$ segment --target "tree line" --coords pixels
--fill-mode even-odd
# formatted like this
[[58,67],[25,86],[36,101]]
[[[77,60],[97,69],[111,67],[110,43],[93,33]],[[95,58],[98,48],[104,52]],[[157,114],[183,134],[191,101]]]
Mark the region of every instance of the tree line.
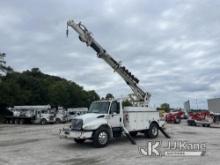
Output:
[[54,106],[73,107],[88,107],[92,101],[99,99],[99,95],[93,90],[89,91],[84,90],[82,86],[80,86],[74,82],[55,76],[48,75],[43,73],[37,68],[35,68],[22,72],[9,71],[6,75],[1,77],[0,86],[0,107],[6,106],[25,105],[44,105],[49,104]]

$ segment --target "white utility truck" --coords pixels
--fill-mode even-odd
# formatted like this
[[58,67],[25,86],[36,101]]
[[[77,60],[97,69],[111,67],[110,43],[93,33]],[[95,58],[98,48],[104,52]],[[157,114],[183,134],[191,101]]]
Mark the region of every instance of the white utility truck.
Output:
[[105,100],[95,101],[91,104],[87,114],[76,116],[72,121],[70,128],[63,128],[60,132],[60,137],[69,138],[74,139],[76,143],[83,143],[86,139],[92,140],[94,145],[97,147],[103,147],[107,145],[111,139],[115,137],[119,137],[124,133],[132,143],[135,144],[135,140],[131,137],[134,136],[138,133],[143,133],[147,137],[151,138],[155,138],[158,136],[159,130],[169,139],[169,135],[166,134],[163,129],[164,121],[160,120],[159,112],[155,110],[148,107],[149,100],[151,95],[140,88],[138,85],[139,80],[133,75],[123,66],[118,62],[112,58],[92,36],[85,26],[80,23],[76,24],[73,20],[67,21],[67,36],[68,34],[68,26],[72,27],[79,35],[80,41],[85,42],[87,46],[92,47],[96,52],[98,57],[104,60],[116,72],[123,78],[127,85],[131,88],[134,93],[135,97],[131,97],[133,105],[128,107],[123,107],[123,99]]
[[55,122],[54,117],[54,113],[53,113],[49,110],[52,108],[48,105],[38,105],[36,106],[15,106],[12,108],[10,108],[10,111],[12,111],[13,115],[9,116],[5,116],[5,119],[6,123],[15,124],[22,124],[27,123],[40,124],[44,125],[48,123],[53,123]]

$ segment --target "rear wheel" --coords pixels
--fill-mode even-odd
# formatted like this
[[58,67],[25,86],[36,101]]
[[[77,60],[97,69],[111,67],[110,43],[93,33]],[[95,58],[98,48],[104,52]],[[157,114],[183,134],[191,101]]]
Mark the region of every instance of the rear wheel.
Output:
[[145,135],[146,137],[151,138],[156,138],[157,137],[159,133],[158,124],[156,123],[151,123],[151,124],[148,130],[146,130]]
[[79,144],[81,144],[85,142],[85,139],[74,139],[75,142]]
[[177,117],[175,120],[175,123],[178,124],[181,122],[181,119]]
[[107,128],[103,127],[102,127],[98,129],[94,132],[93,138],[93,142],[94,146],[99,148],[102,147],[106,147],[104,146],[108,145],[110,137],[109,134],[109,130]]
[[56,117],[56,122],[57,124],[61,123],[61,119],[57,118]]
[[14,122],[12,118],[9,122],[10,124],[14,124]]
[[46,119],[42,119],[40,123],[42,125],[48,124],[47,123]]
[[20,120],[19,122],[19,119],[15,119],[15,124],[19,124]]
[[24,124],[24,119],[20,119],[19,122],[19,124]]

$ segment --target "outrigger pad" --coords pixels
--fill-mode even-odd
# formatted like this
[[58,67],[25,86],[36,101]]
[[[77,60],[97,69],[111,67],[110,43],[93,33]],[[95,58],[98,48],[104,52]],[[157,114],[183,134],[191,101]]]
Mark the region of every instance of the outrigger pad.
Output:
[[163,128],[159,127],[159,129],[166,138],[171,138],[164,130]]

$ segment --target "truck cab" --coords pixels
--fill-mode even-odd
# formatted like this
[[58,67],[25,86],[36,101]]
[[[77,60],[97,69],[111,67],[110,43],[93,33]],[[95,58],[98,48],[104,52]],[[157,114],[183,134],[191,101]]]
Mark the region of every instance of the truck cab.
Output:
[[67,115],[67,111],[63,108],[62,107],[58,107],[58,109],[55,114],[55,121],[57,124],[60,123],[64,123],[68,121]]
[[55,122],[54,117],[55,116],[53,112],[51,110],[47,109],[43,109],[41,110],[35,110],[35,116],[33,120],[32,119],[32,123],[44,125],[48,123],[53,123]]
[[148,107],[122,107],[122,100],[118,99],[119,100],[105,100],[95,101],[91,104],[87,114],[76,116],[72,121],[70,128],[65,128],[60,131],[60,137],[69,138],[74,139],[76,143],[83,143],[87,139],[93,140],[93,144],[97,147],[103,147],[107,145],[112,138],[119,137],[124,133],[128,132],[130,135],[135,136],[138,132],[142,133],[147,137],[149,133],[151,138],[156,138],[158,135],[158,130],[164,123],[160,122],[159,112],[148,109],[145,109]]

